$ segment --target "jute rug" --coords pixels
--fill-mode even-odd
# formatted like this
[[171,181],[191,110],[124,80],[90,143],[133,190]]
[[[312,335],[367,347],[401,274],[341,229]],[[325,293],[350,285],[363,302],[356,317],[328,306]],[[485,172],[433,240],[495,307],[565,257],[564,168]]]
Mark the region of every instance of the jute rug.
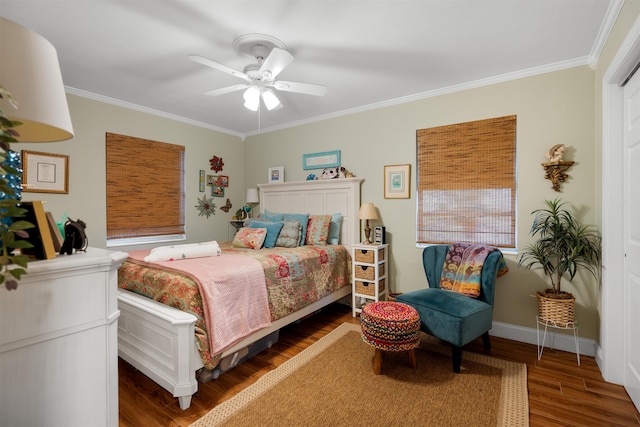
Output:
[[429,426],[529,426],[526,365],[497,359],[475,353],[463,352],[462,373],[452,373],[450,348],[423,334],[420,346],[416,351],[417,369],[410,369],[406,353],[385,353],[382,365],[382,375],[374,375],[372,369],[373,348],[360,340],[360,325],[345,323],[229,400],[222,403],[190,426],[193,427],[226,426],[361,426],[421,425]]

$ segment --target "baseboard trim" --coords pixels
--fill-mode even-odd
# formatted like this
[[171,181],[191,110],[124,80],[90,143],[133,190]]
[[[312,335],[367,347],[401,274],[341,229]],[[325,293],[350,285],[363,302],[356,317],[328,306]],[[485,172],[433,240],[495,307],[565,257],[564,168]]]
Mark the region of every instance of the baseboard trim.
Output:
[[[489,335],[536,345],[538,344],[537,331],[535,328],[530,328],[499,322],[493,322]],[[545,348],[550,348],[570,352],[575,354],[576,351],[573,333],[570,331],[548,328]],[[580,354],[588,356],[595,357],[597,345],[595,341],[591,339],[581,338],[578,333],[578,342]],[[540,329],[540,342],[542,338],[543,329]]]

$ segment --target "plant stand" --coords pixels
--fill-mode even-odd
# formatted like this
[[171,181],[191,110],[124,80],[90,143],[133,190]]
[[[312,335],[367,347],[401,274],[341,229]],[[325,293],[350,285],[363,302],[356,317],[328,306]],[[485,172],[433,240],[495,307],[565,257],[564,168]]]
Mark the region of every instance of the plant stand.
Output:
[[[567,330],[572,330],[576,349],[577,361],[577,365],[580,366],[580,357],[578,335],[579,324],[576,322],[564,322],[559,324],[551,320],[544,320],[536,316],[537,336],[537,350],[538,360],[541,359],[544,349],[547,333],[549,327],[556,329]],[[540,342],[540,326],[544,326],[542,341],[542,345]],[[550,348],[553,348],[555,339],[555,334],[554,332]]]

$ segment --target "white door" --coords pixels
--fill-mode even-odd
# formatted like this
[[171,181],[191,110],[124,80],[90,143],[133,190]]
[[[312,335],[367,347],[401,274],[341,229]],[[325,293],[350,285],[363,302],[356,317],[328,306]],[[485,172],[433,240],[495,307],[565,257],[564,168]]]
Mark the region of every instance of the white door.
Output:
[[624,231],[623,235],[625,256],[623,280],[625,308],[623,331],[625,344],[625,362],[624,385],[636,407],[640,407],[640,256],[640,71],[629,80],[624,89],[624,166],[623,201]]

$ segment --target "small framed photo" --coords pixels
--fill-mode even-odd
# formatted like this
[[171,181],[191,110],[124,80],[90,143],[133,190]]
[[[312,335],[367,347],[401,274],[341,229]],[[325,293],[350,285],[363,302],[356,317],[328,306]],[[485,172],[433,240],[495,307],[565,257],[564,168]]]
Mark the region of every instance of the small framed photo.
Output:
[[410,198],[410,164],[405,164],[401,165],[384,165],[384,199],[406,199]]
[[377,226],[375,227],[374,228],[374,243],[379,244],[386,244],[386,230],[384,226]]
[[23,150],[21,153],[23,170],[22,183],[24,192],[53,193],[68,194],[68,171],[69,155],[64,155]]
[[229,177],[224,175],[219,175],[216,181],[216,185],[223,187],[228,187],[229,185]]
[[211,187],[211,196],[216,197],[224,197],[225,193],[225,188],[221,186],[218,186],[214,185],[212,186]]
[[284,181],[284,167],[282,166],[278,166],[280,167],[275,167],[269,168],[268,173],[268,183],[283,183]]

